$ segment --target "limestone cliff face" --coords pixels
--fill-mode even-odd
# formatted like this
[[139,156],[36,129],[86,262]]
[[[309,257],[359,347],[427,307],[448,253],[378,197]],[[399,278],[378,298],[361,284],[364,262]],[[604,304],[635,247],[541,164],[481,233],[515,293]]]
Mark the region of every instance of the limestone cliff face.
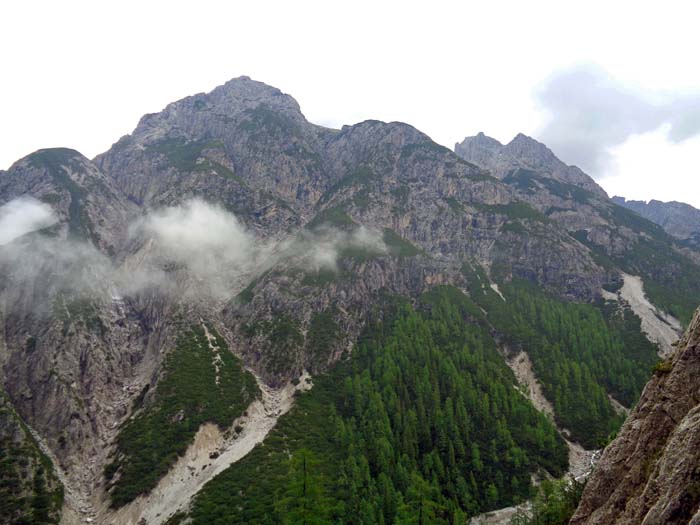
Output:
[[614,525],[700,524],[700,382],[700,313],[698,311],[671,359],[659,367],[645,389],[637,406],[631,414],[617,437],[605,450],[585,489],[579,508],[571,521],[572,525]]
[[500,179],[514,191],[518,197],[558,223],[568,232],[578,232],[586,236],[587,241],[602,247],[609,254],[625,252],[633,245],[637,237],[636,232],[626,225],[621,225],[614,218],[615,210],[606,193],[594,180],[575,166],[568,166],[556,157],[546,146],[520,133],[509,143],[505,145],[481,133],[455,145],[455,151],[460,157],[481,167]]

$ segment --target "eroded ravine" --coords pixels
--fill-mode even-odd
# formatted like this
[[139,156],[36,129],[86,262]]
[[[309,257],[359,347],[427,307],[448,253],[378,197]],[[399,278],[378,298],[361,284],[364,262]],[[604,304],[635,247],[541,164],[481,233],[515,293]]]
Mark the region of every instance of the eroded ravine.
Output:
[[[530,401],[535,408],[547,416],[556,425],[554,418],[554,410],[552,404],[545,396],[541,385],[535,373],[532,362],[528,354],[522,350],[516,353],[512,353],[506,348],[502,350],[506,363],[513,372],[522,392]],[[586,450],[580,445],[566,438],[569,433],[566,429],[556,426],[567,444],[569,455],[569,468],[564,478],[572,477],[578,481],[585,479],[591,472],[599,455],[600,451],[596,450]],[[470,518],[469,525],[507,525],[519,511],[527,511],[531,505],[528,501],[520,505],[495,510]]]
[[[536,409],[548,416],[555,425],[553,405],[545,396],[541,385],[536,376],[531,359],[527,353],[522,350],[515,354],[506,356],[506,363],[513,372],[524,393]],[[600,451],[592,450],[587,450],[566,438],[569,433],[566,429],[556,426],[566,441],[569,451],[569,470],[566,476],[572,476],[577,479],[582,479],[590,473],[595,455]]]

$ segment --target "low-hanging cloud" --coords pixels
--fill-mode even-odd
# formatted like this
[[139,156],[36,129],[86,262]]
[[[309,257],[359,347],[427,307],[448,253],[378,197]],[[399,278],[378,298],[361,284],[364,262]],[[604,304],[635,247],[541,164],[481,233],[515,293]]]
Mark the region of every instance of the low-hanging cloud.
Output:
[[[304,269],[337,269],[337,261],[345,249],[358,249],[379,254],[387,251],[379,231],[361,226],[350,232],[329,228],[310,232],[306,230],[282,239],[264,240],[256,238],[235,216],[219,206],[197,199],[192,199],[180,205],[152,210],[130,226],[130,253],[116,261],[108,257],[86,241],[49,236],[12,237],[0,250],[0,288],[16,295],[22,290],[38,290],[29,295],[49,297],[59,293],[86,295],[112,300],[136,295],[146,291],[191,298],[229,300],[233,294],[253,278],[280,263]],[[8,217],[22,216],[24,221],[14,220],[18,224],[47,225],[56,221],[53,213],[39,202],[22,199],[8,203]],[[27,227],[13,228],[13,232],[26,231]],[[34,308],[36,304],[27,304],[26,308]]]
[[227,268],[232,268],[239,272],[249,270],[259,254],[259,248],[254,237],[250,234],[234,215],[215,205],[209,204],[199,199],[193,199],[179,206],[164,208],[150,214],[134,228],[154,237],[163,253],[176,262],[185,265],[197,274],[204,277]]
[[132,233],[152,238],[156,246],[155,253],[186,268],[189,273],[199,281],[201,287],[208,288],[207,295],[224,299],[229,297],[232,285],[247,281],[280,263],[293,267],[317,271],[321,269],[337,270],[337,262],[345,250],[354,249],[377,254],[388,253],[380,231],[360,225],[351,231],[328,228],[300,232],[281,239],[263,240],[257,239],[234,215],[217,205],[198,199],[192,199],[180,205],[157,210],[132,227]]
[[317,271],[323,269],[337,271],[337,262],[345,250],[354,249],[373,254],[386,254],[388,251],[381,234],[378,230],[364,226],[360,226],[351,232],[330,228],[324,228],[311,232],[306,231],[299,235],[282,242],[283,248],[278,255],[282,258],[295,259],[300,267]]
[[556,73],[548,79],[536,94],[537,102],[547,114],[546,123],[537,135],[544,142],[567,163],[578,165],[595,177],[604,176],[611,166],[611,149],[622,144],[633,135],[651,132],[663,126],[668,126],[668,140],[679,143],[700,133],[700,92],[680,95],[638,89],[625,85],[597,66],[586,65]]
[[29,196],[25,196],[13,200],[0,207],[0,245],[4,245],[26,234],[51,226],[58,221],[50,206],[35,199]]

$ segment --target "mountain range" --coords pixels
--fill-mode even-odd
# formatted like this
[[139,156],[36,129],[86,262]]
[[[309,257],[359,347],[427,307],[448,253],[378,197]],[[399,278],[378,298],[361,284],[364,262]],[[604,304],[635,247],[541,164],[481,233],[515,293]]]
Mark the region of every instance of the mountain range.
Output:
[[[680,220],[661,219],[608,196],[589,175],[560,161],[546,146],[522,134],[506,145],[479,133],[448,150],[406,123],[367,121],[336,130],[309,123],[292,96],[242,76],[209,92],[188,97],[142,118],[135,129],[93,160],[66,148],[38,150],[0,174],[0,387],[0,513],[7,523],[303,523],[415,523],[463,523],[471,517],[533,498],[538,480],[571,474],[585,478],[597,453],[618,430],[652,374],[678,353],[673,344],[693,317],[700,292],[700,253]],[[700,497],[690,488],[678,520],[685,519]]]

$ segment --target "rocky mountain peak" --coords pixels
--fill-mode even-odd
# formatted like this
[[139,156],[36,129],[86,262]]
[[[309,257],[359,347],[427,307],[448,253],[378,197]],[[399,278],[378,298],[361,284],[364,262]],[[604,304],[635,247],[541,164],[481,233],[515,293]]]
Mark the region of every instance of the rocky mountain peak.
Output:
[[83,161],[90,162],[79,152],[70,148],[56,147],[58,148],[47,148],[41,149],[29,154],[15,162],[10,169],[20,166],[28,166],[54,168],[62,164],[66,165],[74,161],[83,162]]
[[[462,142],[455,145],[455,152],[466,160],[481,164],[489,161],[495,164],[496,170],[496,176],[500,177],[506,174],[501,172],[506,165],[510,167],[515,164],[526,164],[530,168],[544,169],[550,172],[560,171],[567,166],[554,155],[552,151],[543,144],[520,132],[508,143],[504,145],[497,140],[480,132],[475,136],[465,138]],[[476,159],[483,159],[479,163]]]
[[510,155],[519,157],[524,160],[531,162],[535,165],[551,168],[560,168],[565,164],[558,159],[548,147],[534,139],[519,132],[513,140],[504,146],[504,150]]
[[606,199],[608,194],[589,176],[575,166],[568,166],[558,158],[547,146],[532,138],[522,133],[518,133],[508,144],[503,145],[498,141],[480,133],[473,137],[468,137],[461,143],[455,145],[455,153],[463,159],[491,172],[495,177],[503,179],[519,168],[535,171],[540,175],[578,186]]
[[351,126],[344,126],[339,135],[333,138],[337,140],[342,139],[364,142],[366,145],[378,142],[391,143],[397,146],[402,147],[409,144],[420,144],[433,141],[427,135],[408,124],[401,122],[386,122],[375,120],[367,120]]
[[476,136],[472,137],[465,138],[463,144],[470,140],[472,145],[484,148],[491,150],[499,150],[504,146],[499,141],[493,138],[486,135],[482,132],[478,132]]
[[499,149],[504,146],[497,140],[487,135],[480,131],[476,135],[465,137],[461,143],[455,143],[455,149],[462,148],[472,148],[481,147],[489,149]]
[[0,180],[0,191],[12,197],[24,194],[27,190],[43,184],[47,185],[56,184],[63,186],[74,184],[83,184],[92,179],[103,178],[102,174],[95,170],[90,160],[77,151],[69,148],[49,148],[38,150],[15,162]]
[[94,163],[77,151],[69,148],[51,148],[39,150],[17,161],[0,178],[0,204],[26,195],[30,195],[50,206],[59,223],[58,230],[64,234],[88,239],[97,246],[109,252],[113,250],[124,230],[124,219],[132,208],[116,191],[112,182]]
[[221,138],[223,127],[229,126],[252,114],[273,120],[272,115],[280,115],[287,120],[299,124],[307,122],[294,98],[269,85],[253,80],[246,76],[241,76],[233,79],[207,93],[201,93],[181,99],[168,105],[160,113],[148,114],[142,118],[131,136],[141,143],[150,143],[169,138],[201,139],[203,137]]
[[275,108],[300,113],[300,106],[294,98],[277,88],[258,81],[253,80],[247,76],[241,76],[230,80],[224,84],[216,88],[209,93],[204,95],[209,101],[220,104],[226,101],[233,104],[249,104],[254,107],[261,103],[265,103]]
[[462,158],[479,166],[488,169],[499,164],[498,160],[503,150],[503,145],[497,140],[484,134],[482,131],[476,135],[471,137],[467,137],[460,143],[456,143],[454,149],[455,153]]

